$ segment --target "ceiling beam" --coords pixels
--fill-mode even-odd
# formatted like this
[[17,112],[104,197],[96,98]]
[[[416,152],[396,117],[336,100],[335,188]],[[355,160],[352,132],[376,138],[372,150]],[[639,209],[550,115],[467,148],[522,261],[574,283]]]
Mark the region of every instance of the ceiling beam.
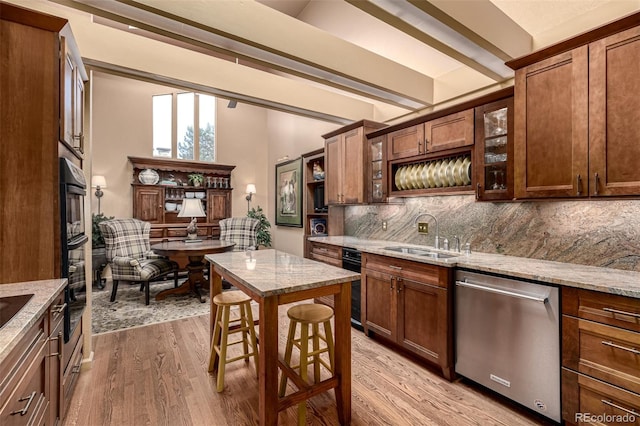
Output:
[[[502,81],[513,76],[505,69],[505,73],[500,73],[479,62],[468,55],[461,53],[458,49],[447,44],[418,28],[401,17],[387,10],[370,0],[345,0],[352,5],[414,38],[484,75],[496,81]],[[447,17],[446,21],[452,23],[454,20],[441,12],[440,10],[434,7],[425,7],[426,10],[420,9],[415,9],[413,16],[419,18],[418,14],[433,12],[442,19]],[[398,1],[390,1],[387,3],[397,6],[402,6],[403,0]],[[463,26],[458,23],[452,30],[458,31]],[[476,34],[467,29],[468,34]],[[417,3],[425,3],[423,0]]]

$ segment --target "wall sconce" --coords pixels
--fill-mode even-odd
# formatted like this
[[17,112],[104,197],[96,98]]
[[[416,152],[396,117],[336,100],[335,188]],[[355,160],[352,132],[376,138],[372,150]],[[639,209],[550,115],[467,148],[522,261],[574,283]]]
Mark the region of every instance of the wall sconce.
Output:
[[182,204],[180,211],[176,217],[191,217],[192,219],[187,228],[187,238],[184,242],[198,242],[202,240],[197,239],[197,217],[206,217],[201,200],[197,198],[184,198]]
[[245,193],[247,194],[246,199],[248,203],[247,211],[249,211],[250,207],[250,203],[252,199],[252,195],[256,193],[256,189],[255,184],[248,184],[246,187]]
[[100,201],[102,196],[104,195],[102,188],[107,188],[107,185],[105,177],[101,175],[92,176],[91,182],[91,186],[96,188],[95,195],[98,201],[98,216],[101,212]]

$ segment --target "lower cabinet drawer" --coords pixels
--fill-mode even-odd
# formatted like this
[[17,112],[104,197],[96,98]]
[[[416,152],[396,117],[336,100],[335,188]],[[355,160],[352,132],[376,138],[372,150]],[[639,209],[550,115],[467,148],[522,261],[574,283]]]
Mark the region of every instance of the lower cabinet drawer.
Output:
[[640,395],[620,388],[590,377],[563,368],[563,375],[562,394],[564,399],[563,406],[563,420],[575,424],[629,425],[640,426]]
[[46,363],[47,345],[44,337],[38,341],[35,356],[31,358],[31,362],[18,384],[7,400],[0,409],[0,425],[7,426],[41,425],[48,421],[49,407],[49,403],[45,394],[45,387],[47,383],[46,373],[47,373]]
[[631,391],[640,395],[640,333],[591,321],[563,316],[563,335],[577,337],[572,339],[565,339],[563,349],[564,354],[576,354],[572,357],[564,355],[564,365],[579,372],[596,378]]
[[312,243],[310,251],[311,257],[318,256],[322,258],[332,258],[341,263],[342,255],[342,251],[341,247],[324,244],[316,243]]
[[338,259],[331,257],[329,257],[312,252],[309,257],[313,260],[319,261],[330,265],[338,267],[342,267],[342,259]]

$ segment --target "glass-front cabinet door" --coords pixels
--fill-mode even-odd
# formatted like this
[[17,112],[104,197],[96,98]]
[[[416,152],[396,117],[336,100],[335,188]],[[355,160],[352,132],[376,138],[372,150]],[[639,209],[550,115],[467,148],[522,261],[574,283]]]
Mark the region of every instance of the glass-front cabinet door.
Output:
[[500,200],[513,200],[513,96],[476,108],[475,117],[476,140],[475,144],[476,188],[476,199],[481,201]]
[[385,202],[387,197],[386,182],[385,183],[386,177],[385,162],[383,158],[385,155],[385,136],[383,135],[368,140],[369,146],[369,164],[370,164],[368,197],[370,203],[376,203]]

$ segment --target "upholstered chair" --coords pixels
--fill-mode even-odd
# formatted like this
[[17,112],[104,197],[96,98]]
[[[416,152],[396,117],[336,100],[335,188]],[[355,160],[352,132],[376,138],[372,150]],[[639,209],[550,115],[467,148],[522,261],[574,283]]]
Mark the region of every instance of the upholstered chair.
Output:
[[155,254],[150,248],[150,223],[136,219],[112,219],[99,223],[100,228],[105,240],[107,261],[111,267],[113,286],[110,302],[115,302],[119,280],[134,282],[139,282],[145,291],[145,304],[149,306],[149,281],[173,273],[175,286],[177,286],[178,272],[178,264],[166,258]]
[[253,250],[257,249],[257,232],[260,222],[258,219],[246,217],[234,217],[220,220],[219,224],[220,228],[220,240],[224,240],[234,242],[235,244],[232,251],[238,251]]

